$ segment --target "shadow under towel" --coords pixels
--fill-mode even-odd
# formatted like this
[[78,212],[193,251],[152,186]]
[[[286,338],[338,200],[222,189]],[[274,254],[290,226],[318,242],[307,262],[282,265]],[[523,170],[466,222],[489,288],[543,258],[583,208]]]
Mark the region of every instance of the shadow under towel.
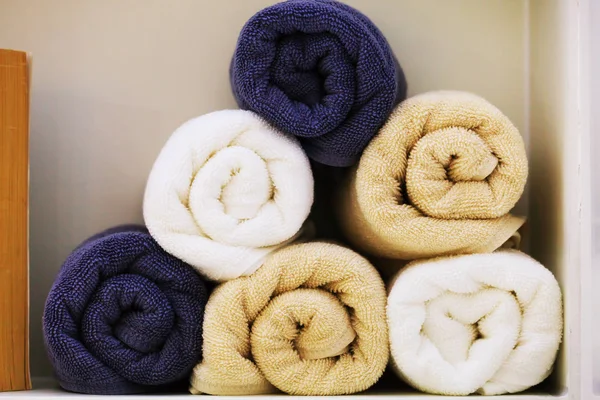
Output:
[[61,387],[68,391],[99,395],[140,393],[158,391],[187,378],[193,367],[201,358],[202,324],[207,295],[205,286],[199,275],[190,266],[164,252],[141,226],[120,226],[95,235],[80,245],[65,261],[47,298],[43,318],[43,331],[47,352]]
[[215,289],[208,302],[204,327],[203,361],[195,368],[191,378],[191,392],[221,395],[247,395],[271,393],[278,390],[295,395],[327,395],[350,394],[368,389],[381,377],[389,357],[388,331],[385,316],[385,290],[383,282],[372,265],[352,250],[330,243],[314,242],[289,246],[272,254],[261,268],[252,275],[227,282]]
[[339,167],[346,167],[354,164],[369,141],[385,121],[394,106],[406,97],[407,86],[403,72],[383,34],[366,16],[342,2],[327,0],[288,0],[263,9],[247,21],[240,34],[230,68],[230,78],[233,92],[240,107],[256,112],[282,131],[298,136],[309,157],[322,164]]

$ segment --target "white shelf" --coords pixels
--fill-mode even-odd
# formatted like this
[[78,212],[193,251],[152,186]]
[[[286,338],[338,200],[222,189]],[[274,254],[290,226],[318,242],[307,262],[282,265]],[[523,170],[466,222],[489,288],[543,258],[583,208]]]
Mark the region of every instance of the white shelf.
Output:
[[[198,398],[200,396],[183,393],[175,394],[112,395],[89,395],[66,392],[57,387],[54,379],[44,378],[33,379],[34,389],[29,391],[8,392],[0,393],[0,399],[5,400],[13,399],[17,400],[28,399],[63,399],[63,398],[87,400],[99,398],[121,400],[160,399]],[[361,399],[374,399],[382,397],[398,399],[407,398],[417,398],[420,400],[438,400],[445,397],[425,394],[415,391],[401,391],[397,392],[377,390],[371,390],[366,392],[357,394],[350,396],[335,396],[332,398],[343,397],[349,397]],[[568,394],[551,395],[546,393],[534,392],[526,392],[524,393],[496,396],[500,400],[504,398],[509,398],[512,400],[546,400],[550,398],[557,400],[569,399]],[[286,394],[273,394],[275,395],[251,396],[247,396],[256,399],[278,397],[288,399],[299,399],[318,398],[322,399],[325,397],[313,396],[290,396]],[[214,400],[240,400],[243,396],[212,396]],[[473,400],[473,396],[448,397],[458,400]]]
[[[74,399],[97,399],[97,398],[130,400],[147,399],[161,399],[198,398],[198,396],[189,394],[182,394],[160,395],[153,394],[141,395],[115,395],[107,396],[75,394],[62,391],[58,389],[36,389],[31,391],[3,393],[0,394],[0,399],[61,399],[65,398]],[[403,393],[379,392],[371,394],[367,393],[348,396],[342,396],[363,399],[374,399],[385,397],[397,399],[408,398],[417,398],[420,400],[439,400],[446,397],[412,392]],[[502,395],[499,399],[508,398],[512,400],[546,400],[550,398],[557,400],[569,399],[568,395],[558,396],[551,396],[547,394],[514,394],[512,395]],[[257,396],[251,396],[252,398],[257,399],[278,397],[288,399],[303,399],[316,398],[323,399],[323,397],[315,396],[292,396],[281,394],[279,395]],[[241,396],[211,396],[216,400],[240,400]],[[461,400],[473,400],[473,396],[462,396],[458,397],[447,397],[451,399]]]

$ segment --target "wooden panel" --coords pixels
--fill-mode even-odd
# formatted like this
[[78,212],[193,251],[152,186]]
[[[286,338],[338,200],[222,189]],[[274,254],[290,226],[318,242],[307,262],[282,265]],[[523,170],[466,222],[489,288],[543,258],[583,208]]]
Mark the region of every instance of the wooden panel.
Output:
[[0,50],[0,391],[30,389],[28,342],[28,312],[29,308],[28,293],[28,182],[29,178],[28,163],[29,109],[29,77],[27,55],[20,51]]

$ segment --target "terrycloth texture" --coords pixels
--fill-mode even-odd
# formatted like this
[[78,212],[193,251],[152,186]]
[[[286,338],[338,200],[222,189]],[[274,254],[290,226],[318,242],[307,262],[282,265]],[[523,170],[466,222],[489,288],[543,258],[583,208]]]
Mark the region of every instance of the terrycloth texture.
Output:
[[299,136],[309,157],[326,165],[344,167],[354,164],[369,141],[385,121],[395,105],[406,97],[407,86],[403,72],[383,35],[365,15],[341,2],[328,0],[290,0],[262,9],[246,23],[240,34],[230,68],[230,75],[233,92],[240,107],[255,111],[284,132]]
[[[414,260],[408,260],[392,259],[372,257],[371,261],[376,267],[385,282],[389,282],[398,273],[399,269],[403,268]],[[520,250],[521,242],[521,235],[519,232],[515,232],[515,234],[508,239],[500,248],[503,249],[507,249]]]
[[313,202],[313,178],[308,159],[296,139],[275,130],[252,112],[237,110],[225,110],[211,113],[188,121],[175,131],[162,150],[155,163],[148,179],[144,201],[144,219],[151,234],[166,251],[197,268],[204,276],[212,280],[223,281],[250,274],[260,267],[266,255],[295,238],[309,213]]
[[207,295],[203,281],[192,268],[163,251],[144,229],[138,226],[123,226],[108,230],[85,241],[65,261],[48,296],[43,317],[43,331],[47,351],[60,385],[66,390],[89,394],[125,394],[158,391],[160,387],[186,378],[201,356],[202,324]]
[[365,390],[375,383],[384,371],[389,357],[388,333],[385,315],[386,294],[382,280],[369,262],[351,250],[330,243],[315,242],[293,245],[272,254],[261,268],[249,277],[242,277],[219,286],[211,296],[208,303],[204,327],[203,361],[195,368],[191,378],[191,392],[224,395],[248,395],[270,393],[279,389],[290,394],[303,395],[326,395],[349,394]]
[[406,100],[395,110],[386,124],[365,150],[358,165],[350,173],[339,198],[339,220],[346,237],[357,247],[376,256],[398,259],[414,259],[441,255],[491,252],[498,248],[512,236],[523,223],[525,219],[507,214],[519,199],[523,192],[528,172],[527,159],[523,141],[517,129],[499,110],[480,97],[469,93],[446,91],[425,93]]
[[520,392],[543,381],[551,371],[561,339],[563,326],[561,290],[552,273],[530,257],[515,250],[500,250],[495,253],[458,256],[416,261],[400,271],[391,285],[387,309],[390,332],[392,364],[397,373],[415,388],[428,393],[447,395],[464,395],[475,393],[490,395]]

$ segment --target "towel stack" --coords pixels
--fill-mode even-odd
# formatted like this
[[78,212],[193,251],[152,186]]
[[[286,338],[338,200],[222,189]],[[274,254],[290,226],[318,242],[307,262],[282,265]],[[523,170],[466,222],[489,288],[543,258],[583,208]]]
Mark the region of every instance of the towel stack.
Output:
[[524,217],[509,214],[524,192],[528,170],[523,139],[509,119],[484,99],[471,93],[444,91],[426,93],[406,99],[407,88],[404,73],[383,34],[364,14],[336,0],[289,0],[259,11],[242,28],[230,67],[231,86],[240,109],[218,111],[192,118],[175,130],[158,155],[148,177],[143,202],[144,226],[119,226],[96,235],[80,244],[66,260],[48,296],[44,316],[44,337],[60,386],[69,391],[94,394],[124,394],[175,390],[182,382],[192,394],[247,395],[278,393],[315,396],[351,394],[367,390],[380,379],[388,363],[401,379],[422,392],[451,395],[517,393],[541,382],[551,373],[562,334],[562,303],[560,287],[551,272],[517,249]]

